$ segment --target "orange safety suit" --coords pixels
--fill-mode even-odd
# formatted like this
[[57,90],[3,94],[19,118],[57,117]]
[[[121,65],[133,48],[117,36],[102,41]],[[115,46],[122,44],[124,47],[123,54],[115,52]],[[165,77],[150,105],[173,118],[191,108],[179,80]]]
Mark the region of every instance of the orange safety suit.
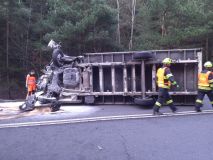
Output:
[[36,89],[36,77],[33,75],[27,75],[26,81],[26,85],[28,90],[28,94],[30,92],[34,92]]

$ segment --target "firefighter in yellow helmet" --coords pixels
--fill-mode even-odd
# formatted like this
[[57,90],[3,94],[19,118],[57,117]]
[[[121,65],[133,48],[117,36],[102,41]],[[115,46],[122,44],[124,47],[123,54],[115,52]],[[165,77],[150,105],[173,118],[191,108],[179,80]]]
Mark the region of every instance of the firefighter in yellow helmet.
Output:
[[164,114],[159,111],[159,110],[161,106],[162,106],[165,101],[168,106],[169,106],[173,113],[175,113],[177,110],[178,109],[174,106],[173,101],[170,95],[169,94],[169,90],[171,86],[172,85],[176,85],[174,86],[179,87],[174,79],[174,77],[170,70],[170,66],[172,62],[173,61],[169,58],[166,58],[162,61],[163,65],[163,66],[157,70],[157,78],[158,92],[158,98],[154,106],[153,110],[153,114],[156,115],[160,115]]
[[204,63],[204,68],[198,75],[198,93],[195,106],[195,110],[198,112],[202,112],[201,111],[200,107],[201,108],[203,103],[203,99],[206,93],[209,98],[213,108],[213,92],[212,94],[213,88],[213,81],[212,66],[213,66],[211,62],[209,61],[208,61]]

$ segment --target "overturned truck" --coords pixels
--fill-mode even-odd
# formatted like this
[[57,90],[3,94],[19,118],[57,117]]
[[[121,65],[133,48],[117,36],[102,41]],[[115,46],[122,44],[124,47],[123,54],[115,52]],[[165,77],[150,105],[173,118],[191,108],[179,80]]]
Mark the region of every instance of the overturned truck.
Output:
[[197,92],[197,74],[202,68],[202,51],[199,47],[194,49],[183,49],[161,50],[118,52],[94,53],[86,53],[82,56],[76,57],[70,57],[66,56],[62,57],[63,65],[59,67],[55,67],[50,65],[46,66],[44,73],[40,78],[38,84],[38,89],[43,92],[34,98],[39,102],[41,106],[47,103],[51,103],[53,110],[59,109],[61,104],[66,103],[106,104],[138,104],[146,106],[152,106],[155,102],[158,93],[156,83],[156,71],[161,65],[162,60],[167,57],[171,58],[173,62],[171,69],[177,82],[180,86],[180,88],[171,88],[171,94],[176,105],[194,105]]

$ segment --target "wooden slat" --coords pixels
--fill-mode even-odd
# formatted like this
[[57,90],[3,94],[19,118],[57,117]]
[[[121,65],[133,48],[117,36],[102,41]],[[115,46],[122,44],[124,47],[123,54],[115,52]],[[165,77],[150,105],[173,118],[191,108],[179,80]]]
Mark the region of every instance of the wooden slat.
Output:
[[90,79],[90,91],[93,91],[93,68],[91,66],[90,71],[90,75],[89,73]]
[[145,98],[145,83],[146,85],[145,80],[145,63],[142,59],[141,66],[141,88],[142,94],[142,98]]
[[125,94],[128,90],[127,89],[127,70],[126,66],[124,66],[123,71],[123,82],[124,88],[124,92]]
[[132,65],[131,69],[132,71],[132,91],[135,92],[136,92],[136,78],[135,69],[135,65]]
[[152,91],[156,92],[156,66],[155,63],[152,67]]
[[99,80],[100,92],[101,92],[105,91],[102,89],[104,88],[103,83],[104,85],[103,80],[104,80],[103,77],[103,67],[101,66],[99,66]]
[[187,91],[187,82],[186,84],[187,77],[186,73],[187,65],[188,64],[184,64],[184,91]]
[[115,81],[115,67],[113,66],[112,65],[111,70],[112,84],[112,91],[114,94],[115,90],[115,84],[116,86]]

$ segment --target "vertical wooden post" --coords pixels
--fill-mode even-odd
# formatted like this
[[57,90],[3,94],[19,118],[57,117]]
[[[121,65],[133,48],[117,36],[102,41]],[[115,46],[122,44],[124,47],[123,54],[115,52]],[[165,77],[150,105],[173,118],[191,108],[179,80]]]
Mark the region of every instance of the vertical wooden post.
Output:
[[152,91],[155,92],[156,92],[156,64],[153,64],[152,69]]
[[90,92],[93,92],[93,69],[91,65],[90,70],[90,75],[89,73],[90,79]]
[[124,65],[123,76],[123,81],[124,89],[124,93],[128,92],[127,91],[127,70],[126,65]]
[[[187,64],[184,64],[184,91],[187,91],[187,82],[186,84],[187,79],[186,76],[187,78],[186,72],[187,74],[186,70],[187,68]],[[184,60],[186,60],[186,50],[184,50]]]
[[111,70],[112,84],[112,93],[116,92],[115,91],[115,69],[114,65],[112,65]]
[[132,69],[131,67],[132,71],[132,91],[135,92],[136,92],[136,78],[135,69],[135,65],[132,65]]
[[[201,72],[202,70],[202,50],[198,52],[197,53],[198,67],[198,72]],[[196,90],[197,86],[197,80],[198,82],[197,77],[199,76],[195,76],[196,78],[197,79],[193,81],[194,83],[194,87]],[[196,74],[195,70],[194,73]],[[195,52],[196,52],[196,51],[195,50]]]
[[198,52],[197,53],[197,57],[198,59],[197,58],[198,62],[198,72],[201,72],[202,70],[202,51]]
[[102,66],[99,66],[99,81],[100,91],[102,94],[103,90],[103,70]]
[[145,98],[145,64],[144,60],[142,60],[141,65],[141,86],[142,98]]

